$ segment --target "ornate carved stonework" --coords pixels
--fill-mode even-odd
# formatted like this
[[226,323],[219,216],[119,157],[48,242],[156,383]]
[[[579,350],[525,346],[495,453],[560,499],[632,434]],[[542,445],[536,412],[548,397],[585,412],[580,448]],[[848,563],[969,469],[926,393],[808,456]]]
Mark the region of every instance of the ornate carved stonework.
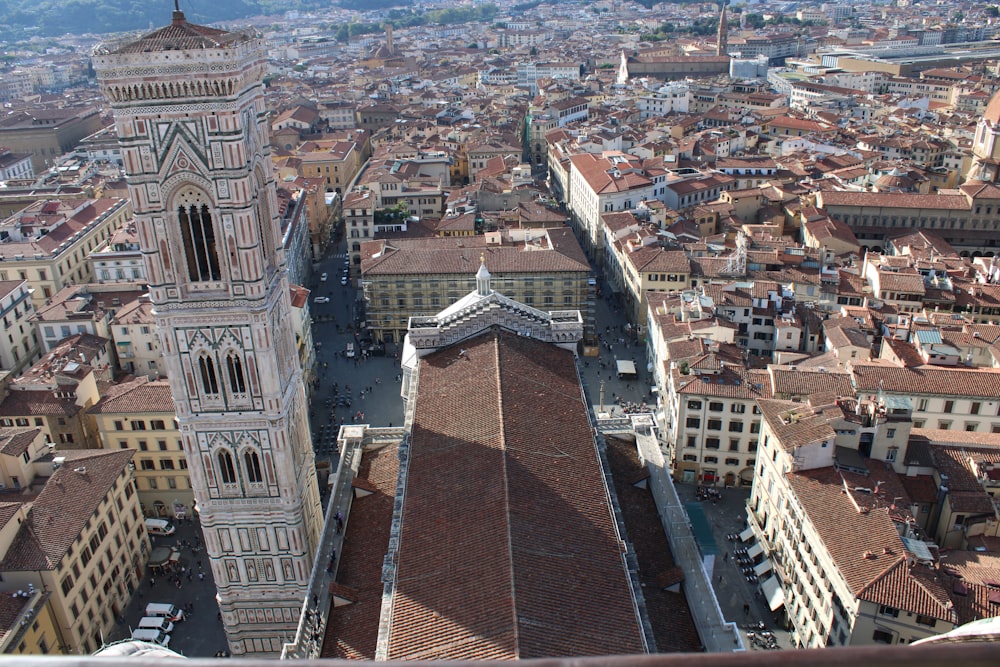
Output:
[[[190,25],[178,11],[171,25],[137,40],[100,46],[93,59],[102,90],[114,110],[169,378],[192,483],[229,646],[233,655],[279,656],[283,642],[294,635],[323,525],[303,387],[291,324],[288,278],[283,266],[262,83],[267,61],[263,42],[252,33],[232,33]],[[233,202],[234,192],[246,200]]]

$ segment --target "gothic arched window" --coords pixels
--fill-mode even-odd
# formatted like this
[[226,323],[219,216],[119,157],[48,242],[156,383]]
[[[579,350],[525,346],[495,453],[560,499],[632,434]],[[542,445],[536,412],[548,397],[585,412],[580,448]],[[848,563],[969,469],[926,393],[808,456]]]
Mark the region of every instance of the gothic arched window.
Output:
[[221,280],[221,271],[212,216],[209,207],[198,193],[192,190],[182,194],[178,208],[178,222],[181,232],[184,256],[187,264],[189,279],[194,282],[217,281]]
[[227,450],[219,450],[217,457],[222,482],[226,484],[231,484],[236,482],[236,474],[233,459],[231,453]]
[[214,363],[207,355],[201,355],[198,360],[203,390],[205,394],[219,394],[218,380]]
[[258,455],[254,450],[248,449],[244,455],[244,460],[247,477],[250,483],[259,483],[263,481],[260,462]]
[[230,384],[231,391],[235,394],[241,394],[246,393],[246,383],[242,363],[239,357],[234,353],[229,353],[226,358],[227,368]]

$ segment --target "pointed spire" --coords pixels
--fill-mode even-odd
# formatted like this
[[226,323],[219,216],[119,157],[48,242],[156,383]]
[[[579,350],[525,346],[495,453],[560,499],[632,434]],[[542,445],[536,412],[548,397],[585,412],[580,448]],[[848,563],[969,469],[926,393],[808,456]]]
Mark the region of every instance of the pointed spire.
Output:
[[721,7],[720,19],[717,36],[717,56],[726,56],[728,49],[728,25],[727,10],[728,0],[722,0]]
[[491,287],[490,285],[491,275],[485,266],[485,256],[481,254],[481,265],[476,275],[477,292],[479,296],[489,296],[491,293]]

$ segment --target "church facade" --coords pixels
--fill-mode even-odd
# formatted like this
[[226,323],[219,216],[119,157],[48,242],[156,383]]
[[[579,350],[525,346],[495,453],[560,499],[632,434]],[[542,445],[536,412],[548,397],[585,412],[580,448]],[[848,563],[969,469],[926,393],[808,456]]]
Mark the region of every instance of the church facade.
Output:
[[301,370],[295,349],[288,278],[280,242],[277,197],[269,158],[268,131],[262,81],[266,67],[264,42],[254,33],[230,32],[188,23],[181,12],[175,10],[171,24],[134,41],[102,44],[93,59],[102,91],[112,105],[168,375],[208,557],[218,589],[218,598],[231,653],[276,657],[297,626],[320,537],[322,518]]

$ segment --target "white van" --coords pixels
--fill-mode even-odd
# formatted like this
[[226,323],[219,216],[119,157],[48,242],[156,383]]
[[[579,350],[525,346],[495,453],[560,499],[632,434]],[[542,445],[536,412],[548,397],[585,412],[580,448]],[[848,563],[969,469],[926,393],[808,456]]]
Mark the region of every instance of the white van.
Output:
[[175,531],[175,527],[168,521],[163,519],[147,518],[145,520],[145,524],[148,534],[166,536],[172,535]]
[[174,605],[166,603],[158,603],[152,602],[147,604],[145,611],[145,617],[163,617],[173,622],[178,622],[184,620],[184,615],[183,611]]
[[162,631],[154,629],[144,629],[140,628],[132,631],[132,639],[153,643],[157,644],[164,647],[168,646],[170,642],[170,636]]
[[165,633],[169,633],[174,629],[174,625],[169,618],[161,616],[148,616],[140,619],[138,626],[139,628],[148,629],[158,629]]

